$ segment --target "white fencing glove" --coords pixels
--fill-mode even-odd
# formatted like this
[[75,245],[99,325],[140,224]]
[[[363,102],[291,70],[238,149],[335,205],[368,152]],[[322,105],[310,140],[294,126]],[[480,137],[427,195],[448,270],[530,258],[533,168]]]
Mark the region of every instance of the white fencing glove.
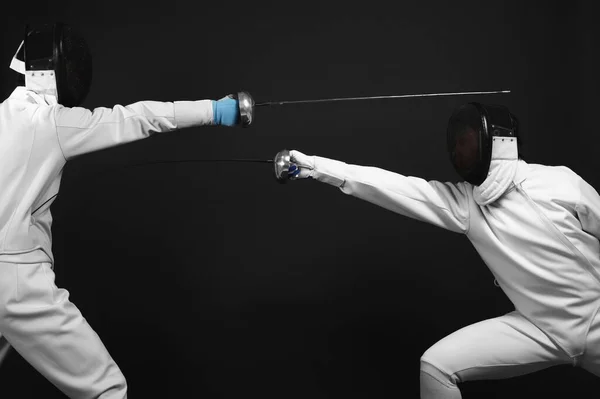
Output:
[[301,179],[306,178],[313,178],[314,172],[315,163],[314,156],[308,156],[296,150],[290,150],[290,165],[288,173],[289,180]]

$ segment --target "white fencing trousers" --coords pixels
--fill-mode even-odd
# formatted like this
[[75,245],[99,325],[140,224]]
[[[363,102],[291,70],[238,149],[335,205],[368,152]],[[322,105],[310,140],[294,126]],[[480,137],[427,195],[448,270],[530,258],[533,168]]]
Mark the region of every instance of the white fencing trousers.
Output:
[[461,395],[457,385],[460,382],[479,380],[508,378],[526,374],[561,364],[574,364],[574,360],[554,343],[539,329],[516,311],[503,316],[479,322],[461,329],[440,340],[425,352],[421,358],[421,399],[460,399]]
[[69,301],[69,292],[56,287],[54,273],[49,263],[23,264],[6,263],[0,262],[0,332],[17,352],[40,373],[70,398],[83,399],[99,398],[104,399],[127,399],[127,386],[124,376],[97,335],[84,318],[78,308]]

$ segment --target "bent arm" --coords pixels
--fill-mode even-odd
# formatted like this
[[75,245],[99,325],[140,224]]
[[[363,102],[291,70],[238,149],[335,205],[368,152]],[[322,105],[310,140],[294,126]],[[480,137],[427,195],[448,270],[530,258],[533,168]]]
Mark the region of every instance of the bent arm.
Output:
[[315,156],[314,160],[315,164],[313,178],[320,181],[340,188],[342,192],[367,201],[399,214],[421,221],[429,223],[456,232],[467,233],[469,225],[469,201],[467,191],[467,186],[463,183],[454,184],[435,181],[427,181],[421,178],[406,176],[374,167],[353,165],[331,159]]
[[147,137],[158,132],[167,132],[192,126],[209,125],[214,124],[212,100],[201,100],[199,101],[180,101],[172,102],[142,101],[125,106],[117,105],[112,108],[99,107],[91,111],[84,108],[69,108],[58,105],[55,110],[55,118],[58,140],[64,155],[67,160],[83,154],[124,144]]

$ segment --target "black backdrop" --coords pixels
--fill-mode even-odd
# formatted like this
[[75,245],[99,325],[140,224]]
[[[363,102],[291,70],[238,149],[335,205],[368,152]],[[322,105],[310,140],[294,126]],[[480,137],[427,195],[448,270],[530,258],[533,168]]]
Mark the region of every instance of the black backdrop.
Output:
[[[508,95],[297,105],[257,109],[255,124],[246,130],[217,127],[191,128],[84,156],[66,165],[61,193],[52,209],[57,278],[101,337],[129,380],[130,397],[276,398],[418,398],[419,356],[440,338],[468,324],[513,310],[466,238],[386,211],[312,180],[277,185],[267,164],[174,164],[113,168],[147,161],[227,157],[268,159],[284,148],[436,180],[457,180],[445,153],[444,131],[448,116],[457,105],[472,100],[503,103],[519,116],[530,162],[568,166],[599,188],[597,151],[598,28],[594,26],[598,6],[582,1],[530,4],[521,1],[385,2],[208,2],[173,0],[166,2],[25,2],[2,14],[2,96],[11,94],[15,74],[7,68],[20,40],[23,23],[61,20],[76,25],[86,34],[94,54],[95,84],[84,106],[89,108],[147,100],[167,101],[218,98],[241,89],[249,91],[257,101],[431,92],[511,89]],[[600,388],[600,380],[581,370],[560,367],[509,380],[464,383],[464,398],[549,397],[589,398]],[[60,393],[14,352],[0,371],[2,398],[62,397]]]

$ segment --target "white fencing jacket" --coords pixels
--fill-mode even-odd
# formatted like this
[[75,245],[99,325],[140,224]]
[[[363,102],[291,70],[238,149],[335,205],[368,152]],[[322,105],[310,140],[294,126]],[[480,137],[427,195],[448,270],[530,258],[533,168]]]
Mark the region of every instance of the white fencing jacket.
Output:
[[53,262],[51,247],[51,218],[50,207],[59,189],[63,168],[68,160],[80,155],[142,139],[158,132],[166,132],[187,127],[213,124],[212,100],[166,102],[142,101],[126,106],[118,105],[112,108],[98,108],[91,110],[80,108],[66,108],[56,103],[56,98],[52,96],[41,96],[23,87],[17,87],[7,100],[0,104],[0,261],[20,263]]
[[[402,215],[466,235],[474,246],[518,311],[542,330],[571,356],[582,355],[588,328],[600,305],[600,198],[595,189],[567,167],[553,167],[527,163],[521,159],[510,162],[499,161],[491,174],[495,181],[488,179],[478,188],[466,182],[446,183],[402,175],[374,167],[353,165],[330,159],[314,156],[313,178],[340,188],[343,193],[357,197]],[[500,192],[494,189],[502,175],[506,183]],[[448,262],[461,262],[458,255]],[[487,201],[482,195],[496,200]]]

